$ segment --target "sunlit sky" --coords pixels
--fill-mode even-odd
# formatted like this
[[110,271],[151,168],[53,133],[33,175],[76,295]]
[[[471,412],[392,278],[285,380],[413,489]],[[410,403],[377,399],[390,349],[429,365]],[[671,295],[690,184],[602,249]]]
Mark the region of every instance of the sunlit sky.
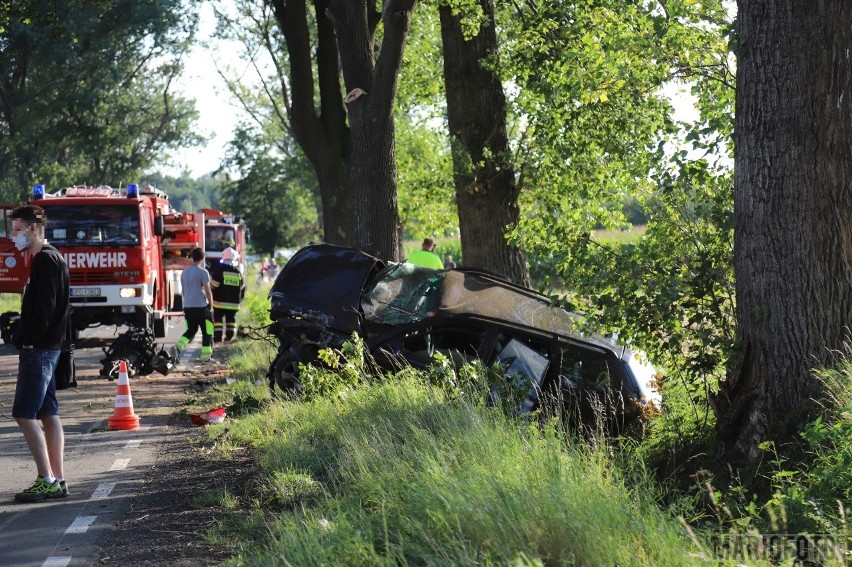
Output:
[[[240,108],[232,103],[223,81],[216,71],[217,62],[221,66],[239,64],[235,49],[219,49],[209,50],[201,45],[196,45],[185,63],[180,87],[185,95],[196,100],[196,107],[199,113],[198,133],[210,139],[204,145],[179,151],[174,154],[172,167],[163,168],[166,173],[177,176],[186,168],[192,177],[198,177],[216,170],[224,156],[225,148],[240,117]],[[212,8],[209,3],[200,3],[200,22],[198,38],[201,42],[208,40],[215,27],[215,20]]]

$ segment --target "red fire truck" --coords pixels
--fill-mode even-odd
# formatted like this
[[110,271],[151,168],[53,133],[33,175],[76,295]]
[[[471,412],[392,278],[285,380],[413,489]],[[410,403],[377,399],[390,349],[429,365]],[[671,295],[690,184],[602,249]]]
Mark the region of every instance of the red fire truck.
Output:
[[49,195],[40,184],[35,186],[31,203],[44,207],[48,220],[45,238],[65,256],[70,275],[70,291],[75,331],[104,324],[129,325],[151,330],[157,338],[165,336],[167,316],[179,308],[174,281],[179,281],[179,271],[191,264],[189,253],[194,247],[204,247],[204,213],[179,213],[172,209],[165,193],[155,188],[130,184],[125,188],[73,186]]
[[0,293],[21,293],[28,274],[28,258],[14,246],[11,238],[12,226],[12,220],[8,218],[11,212],[17,205],[0,204],[0,212],[2,212],[2,222],[0,222]]
[[228,247],[234,248],[239,255],[240,263],[240,269],[244,270],[244,264],[247,247],[249,240],[249,232],[244,220],[240,218],[218,210],[205,208],[200,211],[204,214],[205,228],[205,250],[208,266],[222,256],[222,252]]

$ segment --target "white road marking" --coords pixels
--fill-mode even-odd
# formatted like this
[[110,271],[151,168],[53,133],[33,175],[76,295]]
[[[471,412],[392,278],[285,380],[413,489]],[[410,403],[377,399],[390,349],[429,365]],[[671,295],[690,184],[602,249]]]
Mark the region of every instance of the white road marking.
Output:
[[98,485],[98,486],[90,498],[90,500],[95,500],[107,498],[115,487],[117,483],[103,483]]
[[65,534],[81,534],[86,532],[91,524],[96,520],[97,516],[78,516],[71,525],[65,532]]
[[71,556],[49,556],[42,565],[42,567],[66,567],[70,562],[72,558]]
[[125,449],[135,449],[140,447],[142,441],[140,440],[132,440],[128,441],[124,448]]
[[108,471],[113,471],[124,470],[128,465],[131,459],[117,459],[112,465]]

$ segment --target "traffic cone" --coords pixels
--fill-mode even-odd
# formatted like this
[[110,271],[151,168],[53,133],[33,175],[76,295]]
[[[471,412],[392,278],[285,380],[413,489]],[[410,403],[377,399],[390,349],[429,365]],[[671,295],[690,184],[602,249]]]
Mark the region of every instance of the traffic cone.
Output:
[[119,372],[114,412],[109,419],[109,429],[132,430],[138,428],[140,418],[134,413],[126,362],[122,359],[119,363]]

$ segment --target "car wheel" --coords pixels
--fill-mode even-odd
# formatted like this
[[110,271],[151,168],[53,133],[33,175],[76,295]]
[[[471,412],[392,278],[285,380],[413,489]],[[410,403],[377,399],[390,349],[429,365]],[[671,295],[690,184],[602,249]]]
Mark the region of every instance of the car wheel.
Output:
[[291,351],[287,350],[279,354],[272,368],[274,382],[283,393],[290,395],[299,395],[304,388],[299,380],[299,363],[296,357]]

